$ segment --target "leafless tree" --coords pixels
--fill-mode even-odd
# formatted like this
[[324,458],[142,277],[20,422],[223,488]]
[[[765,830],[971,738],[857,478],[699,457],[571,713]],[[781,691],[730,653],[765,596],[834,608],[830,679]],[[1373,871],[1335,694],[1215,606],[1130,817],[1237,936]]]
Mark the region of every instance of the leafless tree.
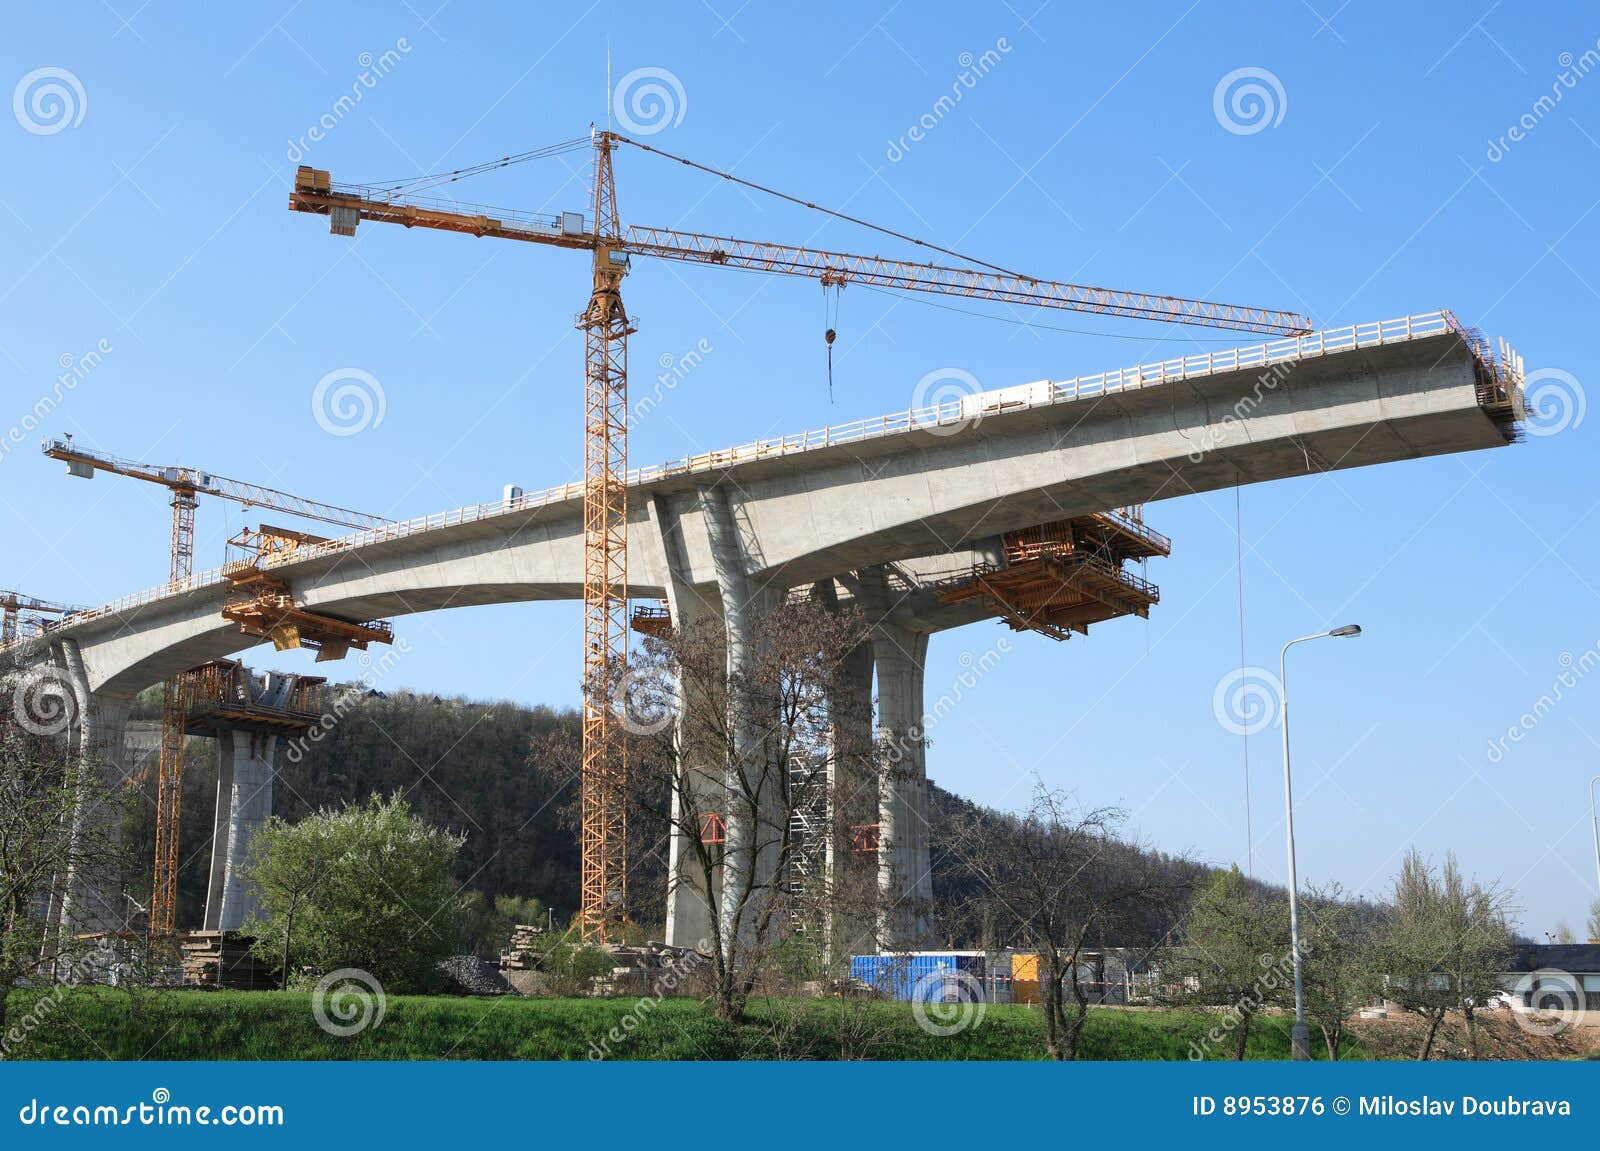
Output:
[[1040,992],[1046,1023],[1046,1052],[1054,1060],[1075,1060],[1093,992],[1085,978],[1086,951],[1138,945],[1159,935],[1186,894],[1180,871],[1165,865],[1164,859],[1118,836],[1126,815],[1118,808],[1079,809],[1065,793],[1038,784],[1027,812],[1018,817],[985,811],[969,812],[952,849],[982,881],[1000,935],[1019,939],[1038,954]]
[[[0,1036],[8,1036],[7,1006],[12,990],[22,984],[54,981],[63,988],[82,982],[104,980],[111,954],[93,940],[58,933],[50,921],[68,874],[97,877],[116,874],[120,847],[112,830],[121,818],[123,794],[86,752],[70,745],[64,731],[41,733],[37,727],[20,721],[28,705],[12,697],[26,687],[14,677],[0,693]],[[48,1010],[52,1002],[45,998],[34,1010]],[[83,819],[85,810],[95,811],[101,818]],[[0,1043],[0,1057],[9,1053],[9,1044]]]
[[722,1018],[739,1019],[756,990],[801,968],[826,975],[830,926],[852,919],[844,905],[863,898],[865,868],[827,867],[827,857],[850,853],[851,830],[842,825],[845,804],[829,801],[829,775],[856,780],[871,774],[870,741],[840,741],[837,731],[860,718],[841,711],[870,706],[870,699],[853,699],[840,682],[842,662],[867,639],[859,613],[804,600],[782,604],[756,618],[743,665],[730,671],[724,630],[717,621],[677,622],[665,636],[648,638],[629,668],[627,697],[617,702],[635,730],[657,729],[630,748],[630,801],[673,830],[683,853],[678,875],[669,877],[670,888],[687,883],[709,903],[707,951],[711,958],[714,1010]]

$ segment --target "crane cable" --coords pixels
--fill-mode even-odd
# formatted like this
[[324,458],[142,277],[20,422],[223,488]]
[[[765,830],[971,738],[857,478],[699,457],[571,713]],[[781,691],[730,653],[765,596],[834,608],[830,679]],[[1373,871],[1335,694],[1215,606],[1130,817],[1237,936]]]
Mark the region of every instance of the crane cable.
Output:
[[729,173],[613,133],[613,138],[620,142],[743,186],[900,240],[985,268],[1032,283],[1040,282],[1035,278],[964,254],[817,204],[741,178]]
[[[1246,672],[1245,638],[1244,585],[1242,562],[1242,506],[1239,479],[1236,472],[1235,489],[1236,537],[1236,562],[1241,686]],[[1242,732],[1244,783],[1244,809],[1247,839],[1247,859],[1246,876],[1252,904],[1254,905],[1253,844],[1248,743],[1248,728]]]
[[[833,400],[833,364],[832,353],[837,334],[836,329],[839,305],[844,284],[824,277],[821,282],[823,292],[824,318],[825,329],[824,338],[826,348],[828,385],[830,404]],[[829,303],[829,295],[832,291],[832,311],[830,316]]]
[[489,171],[537,159],[565,154],[587,147],[590,137],[584,136],[450,171],[422,175],[400,180],[371,181],[368,186],[389,193],[413,194],[445,183],[454,182]]

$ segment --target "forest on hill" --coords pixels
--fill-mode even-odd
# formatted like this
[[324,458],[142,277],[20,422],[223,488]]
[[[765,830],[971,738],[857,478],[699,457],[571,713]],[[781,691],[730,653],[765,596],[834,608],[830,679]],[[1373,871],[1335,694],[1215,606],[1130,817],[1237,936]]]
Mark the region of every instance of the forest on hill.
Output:
[[[425,821],[465,836],[458,877],[464,891],[536,899],[563,918],[577,909],[579,888],[576,764],[580,717],[573,710],[343,687],[345,704],[337,721],[317,740],[283,744],[278,751],[273,813],[292,822],[313,811],[399,791]],[[968,914],[978,882],[957,852],[942,849],[955,839],[949,827],[977,806],[932,785],[934,894],[940,946],[964,947],[1001,945],[979,915]],[[181,828],[179,887],[180,924],[197,925],[204,906],[216,796],[218,743],[193,737],[187,742]],[[140,697],[130,738],[130,764],[142,795],[124,823],[125,876],[132,893],[143,902],[149,888],[154,839],[155,748],[160,702],[158,688]],[[630,814],[630,902],[643,928],[659,930],[665,902],[666,826]],[[1190,884],[1210,872],[1203,864],[1158,854],[1161,864]]]

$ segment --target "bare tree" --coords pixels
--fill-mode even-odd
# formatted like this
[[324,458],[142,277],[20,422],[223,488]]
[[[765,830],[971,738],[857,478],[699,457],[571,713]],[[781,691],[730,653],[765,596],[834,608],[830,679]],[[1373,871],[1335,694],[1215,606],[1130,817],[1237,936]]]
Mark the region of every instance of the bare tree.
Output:
[[1054,1060],[1075,1060],[1094,991],[1084,977],[1088,950],[1139,945],[1160,928],[1185,893],[1161,857],[1117,837],[1125,815],[1119,808],[1079,809],[1067,794],[1037,784],[1028,810],[1020,817],[979,810],[969,814],[952,847],[984,885],[999,934],[1021,940],[1038,954],[1041,1004],[1045,1017],[1047,1055]]
[[[124,798],[88,753],[72,748],[63,734],[45,734],[16,718],[27,713],[24,704],[14,708],[11,692],[25,689],[14,679],[0,695],[0,1036],[7,1036],[7,1007],[11,992],[20,985],[54,980],[62,987],[103,977],[111,955],[93,940],[54,931],[49,917],[68,875],[95,876],[115,875],[120,847],[111,831],[119,820]],[[95,810],[102,818],[82,819],[84,810]],[[45,1000],[34,1010],[49,1009],[52,1001]],[[0,1057],[9,1053],[8,1044],[0,1043]]]
[[1591,943],[1600,943],[1600,899],[1597,899],[1591,907],[1588,918],[1587,929],[1588,938]]
[[[684,854],[670,887],[688,883],[708,904],[706,949],[712,960],[713,1007],[720,1018],[740,1019],[752,994],[783,974],[779,960],[809,957],[819,971],[826,957],[828,924],[849,920],[840,904],[863,898],[858,869],[826,867],[827,837],[848,842],[849,829],[838,825],[839,804],[829,801],[829,774],[870,775],[871,745],[840,748],[832,737],[844,707],[870,707],[870,699],[852,701],[839,682],[843,660],[867,638],[860,614],[804,601],[782,604],[756,618],[742,665],[730,670],[724,631],[717,621],[677,622],[666,636],[646,638],[643,652],[630,663],[628,697],[618,702],[635,730],[656,730],[630,750],[629,800],[672,829]],[[844,765],[840,756],[865,757]]]

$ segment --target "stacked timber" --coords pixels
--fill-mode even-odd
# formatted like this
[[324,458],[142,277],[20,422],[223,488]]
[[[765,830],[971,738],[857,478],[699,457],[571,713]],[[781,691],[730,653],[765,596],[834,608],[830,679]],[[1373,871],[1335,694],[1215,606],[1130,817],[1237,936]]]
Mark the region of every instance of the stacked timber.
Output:
[[524,971],[539,970],[543,951],[536,950],[537,938],[544,935],[547,929],[541,925],[517,925],[512,928],[508,949],[500,954],[501,970]]
[[275,989],[278,985],[278,979],[274,968],[259,961],[250,951],[254,938],[238,932],[203,931],[190,933],[181,939],[183,983],[190,986],[245,990]]

